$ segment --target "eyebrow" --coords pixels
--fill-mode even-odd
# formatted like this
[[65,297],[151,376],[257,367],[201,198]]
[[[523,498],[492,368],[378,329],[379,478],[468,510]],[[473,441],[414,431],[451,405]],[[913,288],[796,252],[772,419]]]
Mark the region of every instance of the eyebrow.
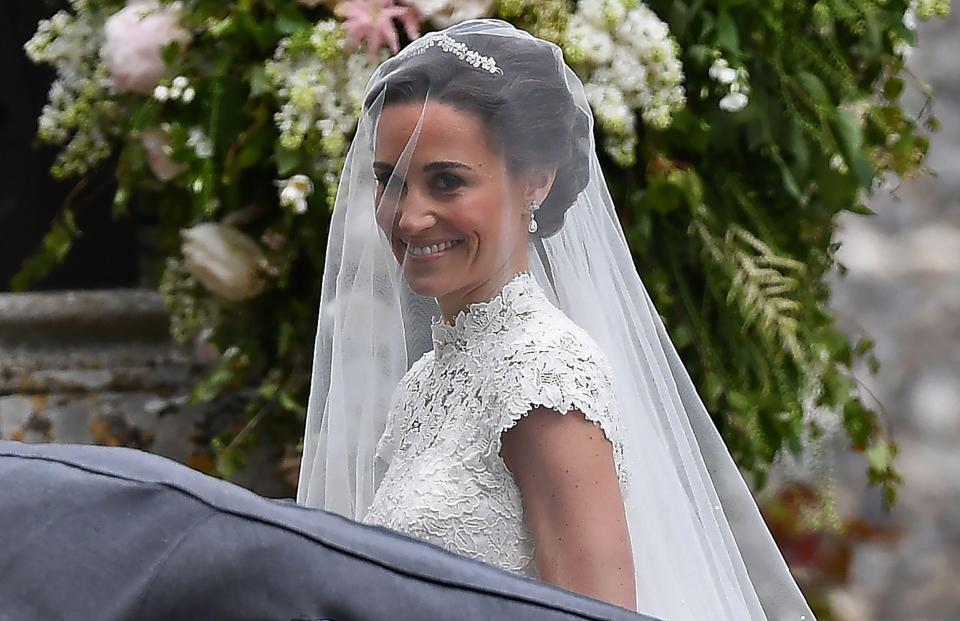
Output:
[[[435,161],[423,166],[423,172],[429,172],[439,170],[462,169],[466,169],[471,170],[470,166],[464,163],[455,161]],[[393,171],[395,166],[383,161],[375,161],[372,166],[376,170]]]

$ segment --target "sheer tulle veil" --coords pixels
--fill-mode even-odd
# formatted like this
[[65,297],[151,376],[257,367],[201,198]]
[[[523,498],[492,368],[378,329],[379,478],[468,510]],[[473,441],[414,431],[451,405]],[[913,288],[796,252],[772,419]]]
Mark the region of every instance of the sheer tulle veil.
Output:
[[[623,498],[635,562],[638,611],[671,620],[813,620],[813,616],[760,515],[754,499],[713,424],[637,272],[596,155],[592,115],[580,80],[565,63],[560,49],[500,20],[471,20],[417,40],[379,67],[367,85],[367,96],[341,178],[330,227],[298,497],[299,502],[361,520],[388,465],[374,456],[395,387],[406,371],[431,345],[431,323],[439,313],[436,301],[411,292],[391,250],[390,229],[381,225],[396,214],[403,177],[414,153],[429,102],[458,103],[448,95],[450,82],[460,80],[486,93],[501,93],[512,102],[523,98],[530,78],[523,74],[529,58],[542,71],[551,71],[563,89],[555,110],[527,107],[530,123],[558,123],[571,138],[562,145],[533,145],[540,152],[560,149],[553,161],[564,164],[557,177],[571,195],[536,212],[542,227],[529,237],[529,268],[548,298],[597,342],[614,371],[615,396],[624,420],[624,455],[629,475]],[[384,107],[395,100],[421,104],[421,118],[378,201],[377,180],[371,174],[379,120]]]

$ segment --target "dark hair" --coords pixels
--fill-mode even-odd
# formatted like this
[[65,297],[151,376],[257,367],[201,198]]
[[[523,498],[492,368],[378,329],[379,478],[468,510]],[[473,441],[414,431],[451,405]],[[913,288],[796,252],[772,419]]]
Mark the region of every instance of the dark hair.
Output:
[[426,100],[428,93],[431,101],[447,103],[477,115],[487,129],[492,144],[504,152],[510,172],[521,173],[540,167],[557,169],[556,178],[547,196],[536,213],[539,237],[549,237],[561,229],[566,212],[588,183],[591,142],[590,117],[576,105],[569,89],[560,49],[545,41],[523,36],[485,36],[451,33],[456,39],[482,55],[492,57],[503,73],[494,74],[472,66],[454,54],[435,49],[427,49],[422,53],[396,57],[385,62],[380,71],[386,78],[374,83],[364,103],[364,109],[369,110],[382,95],[382,105]]

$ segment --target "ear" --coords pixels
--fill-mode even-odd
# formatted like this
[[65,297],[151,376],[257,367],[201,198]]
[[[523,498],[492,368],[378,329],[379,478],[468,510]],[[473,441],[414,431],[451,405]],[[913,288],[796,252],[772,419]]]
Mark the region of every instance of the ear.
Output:
[[555,167],[550,169],[535,169],[527,173],[524,188],[524,199],[527,205],[532,201],[543,202],[550,190],[554,182],[557,172]]

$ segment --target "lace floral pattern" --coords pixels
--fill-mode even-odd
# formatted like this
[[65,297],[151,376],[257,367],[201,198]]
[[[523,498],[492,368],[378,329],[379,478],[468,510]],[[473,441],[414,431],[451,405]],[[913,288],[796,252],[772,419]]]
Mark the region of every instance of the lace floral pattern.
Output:
[[432,326],[434,348],[414,364],[397,388],[384,433],[377,446],[377,457],[390,464],[363,522],[378,524],[412,535],[459,553],[522,574],[535,576],[533,536],[524,518],[519,488],[500,457],[501,434],[539,405],[565,414],[574,409],[599,426],[611,442],[622,490],[626,486],[620,420],[613,396],[612,371],[593,340],[550,303],[532,276],[524,272],[513,279],[490,301],[471,305],[450,324],[439,320]]

